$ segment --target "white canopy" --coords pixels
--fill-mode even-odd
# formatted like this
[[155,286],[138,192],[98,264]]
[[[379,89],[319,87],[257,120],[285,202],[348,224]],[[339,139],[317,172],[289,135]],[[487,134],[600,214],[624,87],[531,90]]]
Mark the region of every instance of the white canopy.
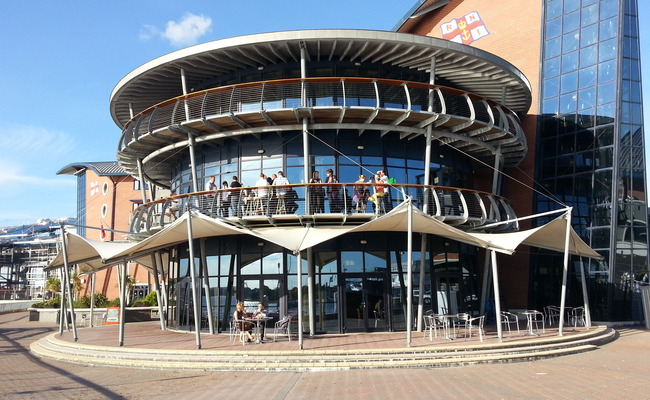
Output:
[[[566,225],[567,221],[565,217],[566,213],[540,227],[522,231],[509,233],[496,233],[492,234],[482,233],[470,233],[468,234],[486,241],[496,246],[515,249],[521,244],[532,246],[555,251],[563,253],[565,248]],[[589,247],[578,235],[571,226],[570,232],[569,247],[569,253],[574,255],[600,259],[603,257]]]
[[[294,252],[301,251],[349,232],[393,231],[404,232],[408,231],[407,222],[408,202],[405,201],[390,212],[359,226],[339,225],[329,226],[287,227],[276,227],[248,229],[200,214],[192,214],[192,238],[248,234],[277,244]],[[150,268],[150,259],[148,255],[152,252],[188,240],[187,220],[189,216],[187,211],[182,216],[159,232],[137,243],[117,242],[105,242],[86,239],[74,233],[65,232],[69,250],[68,260],[69,264],[79,264],[81,272],[90,273],[127,260],[132,260]],[[511,255],[521,243],[556,251],[564,253],[566,221],[562,216],[540,227],[518,232],[494,234],[465,232],[427,215],[417,208],[412,208],[413,215],[412,228],[413,232],[430,234]],[[593,250],[571,229],[569,252],[575,255],[597,258],[602,257]],[[63,265],[63,256],[60,252],[47,268],[59,267]]]

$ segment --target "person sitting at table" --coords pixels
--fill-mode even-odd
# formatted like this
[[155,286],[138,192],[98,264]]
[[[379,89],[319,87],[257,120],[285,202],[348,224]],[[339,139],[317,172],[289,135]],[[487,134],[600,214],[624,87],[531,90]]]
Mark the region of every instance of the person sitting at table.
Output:
[[[258,304],[258,308],[253,313],[253,318],[264,318],[267,316],[267,312],[264,306],[263,302],[260,301]],[[264,340],[265,334],[265,323],[261,323],[260,326],[260,340]]]
[[240,332],[244,331],[246,333],[248,342],[251,342],[253,338],[251,331],[252,331],[252,324],[243,320],[246,318],[246,313],[244,308],[244,304],[241,302],[236,303],[236,309],[233,315],[233,317],[236,323],[237,329]]

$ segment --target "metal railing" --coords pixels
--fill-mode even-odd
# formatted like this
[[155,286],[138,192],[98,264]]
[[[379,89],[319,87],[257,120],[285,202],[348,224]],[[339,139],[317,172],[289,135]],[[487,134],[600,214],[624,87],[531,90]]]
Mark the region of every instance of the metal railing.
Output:
[[[505,221],[516,217],[510,203],[505,198],[484,192],[450,187],[394,184],[384,185],[384,195],[375,201],[370,197],[375,190],[376,183],[329,183],[325,184],[294,184],[283,186],[265,186],[222,189],[173,196],[146,203],[133,211],[130,227],[130,233],[145,236],[154,233],[175,221],[181,215],[190,208],[206,215],[246,225],[266,226],[285,225],[300,225],[313,221],[331,224],[360,224],[390,211],[408,197],[412,198],[414,206],[428,214],[451,225],[468,228]],[[512,231],[518,228],[515,222],[496,226],[491,231]]]
[[[255,114],[287,109],[330,107],[361,108],[380,110],[401,110],[405,112],[432,114],[427,118],[420,118],[405,125],[416,130],[421,129],[430,123],[444,127],[450,118],[437,119],[436,115],[446,115],[465,120],[456,123],[449,127],[453,132],[486,141],[492,140],[489,134],[499,130],[499,137],[505,135],[525,146],[525,138],[517,115],[507,107],[471,93],[447,87],[416,82],[365,78],[308,78],[304,79],[289,79],[239,84],[209,89],[171,99],[146,109],[135,116],[125,125],[119,145],[120,151],[147,135],[167,127],[192,121],[206,121],[221,116],[227,116],[238,122],[236,115]],[[387,122],[382,119],[365,119],[365,124],[392,124],[396,126],[409,117],[405,115],[400,119]],[[281,125],[282,121],[273,120],[273,124]],[[258,120],[268,124],[266,117]]]

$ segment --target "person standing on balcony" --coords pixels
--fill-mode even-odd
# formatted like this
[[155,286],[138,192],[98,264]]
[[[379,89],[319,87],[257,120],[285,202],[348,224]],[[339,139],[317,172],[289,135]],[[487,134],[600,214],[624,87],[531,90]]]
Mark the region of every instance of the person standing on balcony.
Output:
[[[203,211],[207,212],[213,207],[215,198],[214,194],[209,194],[205,197],[203,206],[201,207]],[[215,181],[215,176],[210,176],[208,181],[206,182],[204,190],[207,191],[213,191],[219,189]]]
[[[341,211],[340,196],[340,186],[328,185],[326,189],[327,193],[327,197],[330,203],[330,213],[338,213]],[[337,177],[333,174],[333,170],[328,168],[326,172],[327,177],[326,178],[325,183],[338,183]]]
[[311,184],[317,184],[319,185],[310,186],[308,190],[309,195],[310,213],[324,213],[324,188],[319,184],[322,184],[322,180],[319,176],[319,171],[313,171],[312,176],[309,182]]
[[384,184],[387,183],[383,181],[380,175],[379,170],[369,182],[374,184],[374,193],[367,199],[375,204],[374,205],[375,213],[378,213],[380,209],[380,202],[383,200],[385,187]]
[[241,190],[242,184],[238,180],[238,176],[233,176],[230,184],[230,188],[235,190],[231,191],[230,196],[230,201],[232,209],[232,215],[236,217],[241,217],[241,210],[240,206],[241,194]]

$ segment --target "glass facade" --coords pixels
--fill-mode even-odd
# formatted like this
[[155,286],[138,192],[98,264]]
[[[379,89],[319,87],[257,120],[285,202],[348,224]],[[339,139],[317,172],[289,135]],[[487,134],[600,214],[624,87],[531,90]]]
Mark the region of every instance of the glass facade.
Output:
[[[351,235],[323,243],[313,248],[311,255],[313,269],[313,310],[315,333],[341,333],[406,330],[407,280],[406,238],[402,234],[377,232]],[[254,310],[260,300],[265,303],[271,317],[277,318],[286,315],[296,315],[298,311],[298,291],[297,256],[274,244],[247,237],[207,238],[204,243],[206,268],[202,268],[201,257],[197,256],[194,263],[198,287],[206,274],[210,288],[210,298],[216,330],[227,331],[230,317],[237,301],[243,301],[249,311]],[[474,247],[429,236],[425,256],[425,282],[423,295],[424,309],[444,313],[468,312],[475,313],[479,311],[479,270]],[[179,266],[170,270],[169,326],[180,329],[193,329],[194,323],[188,252],[185,246],[181,246],[175,256],[174,264]],[[302,255],[302,303],[305,327],[308,321],[309,265],[307,254]],[[422,264],[420,251],[413,252],[412,286],[418,288]],[[201,301],[202,329],[208,329],[207,299],[204,292]],[[416,288],[413,299],[414,316],[417,312],[420,295]],[[195,248],[199,250],[200,244],[195,241]]]
[[[638,288],[640,281],[647,280],[647,208],[638,26],[637,0],[545,0],[542,67],[540,94],[540,120],[537,138],[537,180],[542,187],[535,199],[536,212],[558,209],[558,203],[573,207],[572,225],[581,237],[604,257],[603,262],[585,260],[592,317],[596,320],[621,320],[640,319]],[[531,305],[539,307],[560,302],[556,289],[561,281],[563,256],[549,255],[542,264],[539,257],[532,256]],[[569,297],[570,306],[581,305],[580,272],[581,260],[575,259],[570,270]]]

